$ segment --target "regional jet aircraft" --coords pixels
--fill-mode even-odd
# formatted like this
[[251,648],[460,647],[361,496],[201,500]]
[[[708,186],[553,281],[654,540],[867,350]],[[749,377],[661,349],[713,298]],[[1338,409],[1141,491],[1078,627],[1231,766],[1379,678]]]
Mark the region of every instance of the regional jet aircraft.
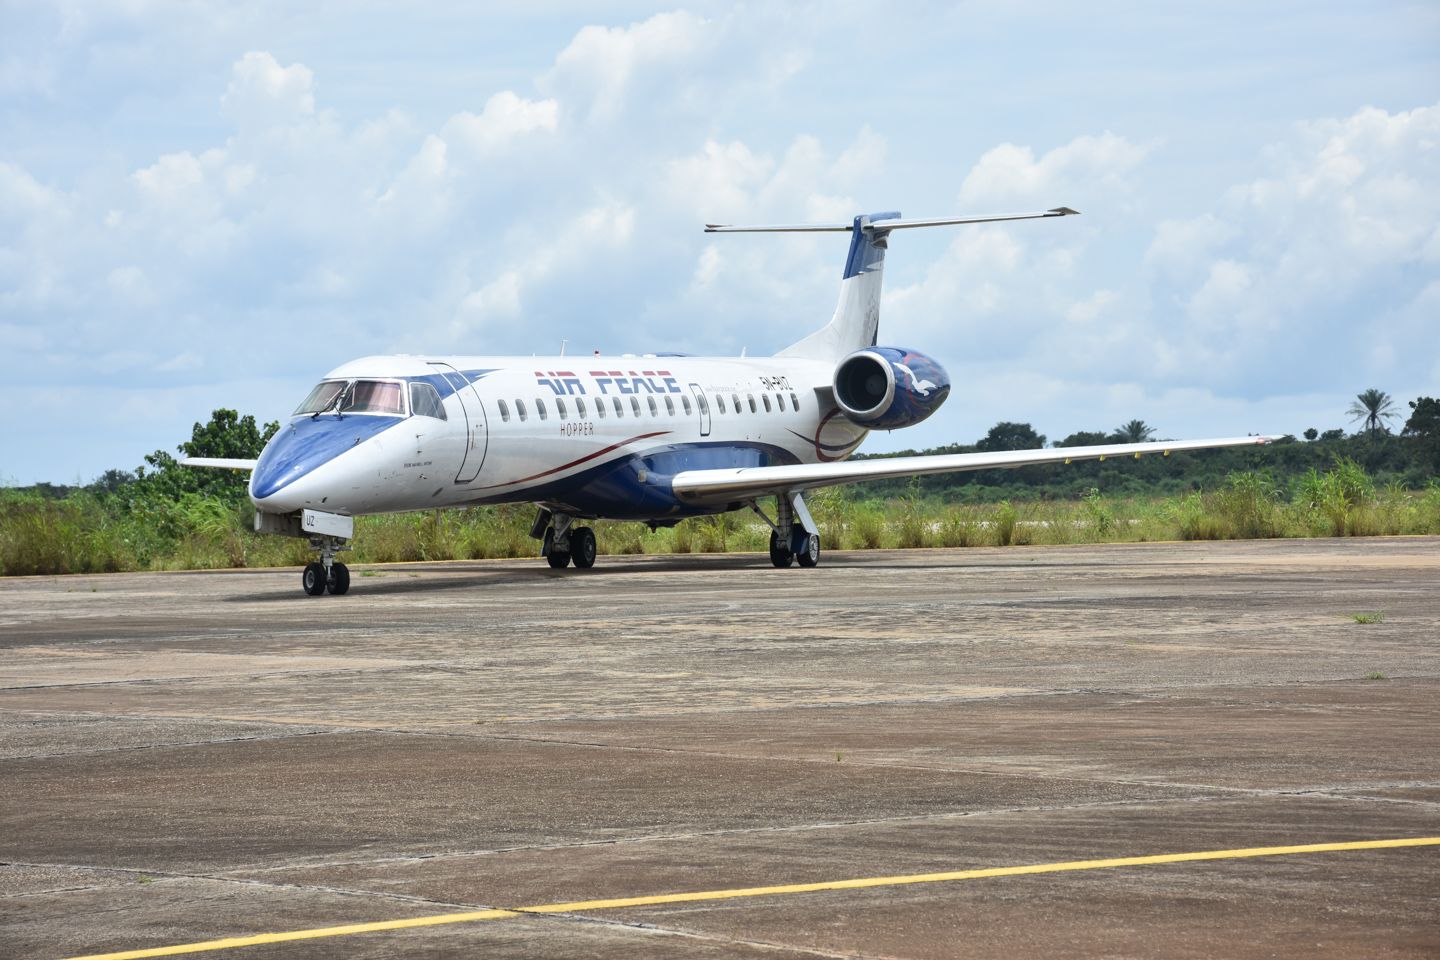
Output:
[[532,532],[551,568],[591,568],[597,556],[596,538],[583,519],[613,518],[667,527],[689,517],[751,508],[771,527],[769,556],[775,567],[816,567],[822,549],[818,530],[802,498],[806,490],[864,480],[1266,443],[1266,436],[848,461],[870,430],[910,427],[931,416],[951,393],[951,380],[937,361],[913,349],[878,344],[878,323],[883,263],[891,232],[918,227],[1064,217],[1078,212],[1061,207],[1038,213],[908,220],[893,212],[856,216],[852,223],[769,226],[706,225],[706,232],[843,232],[851,234],[837,306],[829,323],[770,358],[731,358],[660,354],[607,357],[375,356],[352,361],[330,372],[312,389],[256,460],[186,458],[185,465],[247,470],[258,531],[308,539],[320,556],[303,571],[303,587],[309,595],[345,594],[351,577],[336,555],[349,548],[358,515],[517,502],[537,505]]

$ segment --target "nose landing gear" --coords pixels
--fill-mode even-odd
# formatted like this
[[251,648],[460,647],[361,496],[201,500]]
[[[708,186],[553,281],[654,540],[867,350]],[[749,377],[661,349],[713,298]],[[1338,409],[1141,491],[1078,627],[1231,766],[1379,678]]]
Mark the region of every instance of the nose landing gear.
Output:
[[327,592],[333,595],[343,595],[348,591],[350,584],[350,574],[346,565],[334,560],[335,554],[352,548],[344,538],[326,535],[310,538],[310,544],[321,552],[320,560],[307,565],[302,574],[302,585],[306,595],[319,596]]

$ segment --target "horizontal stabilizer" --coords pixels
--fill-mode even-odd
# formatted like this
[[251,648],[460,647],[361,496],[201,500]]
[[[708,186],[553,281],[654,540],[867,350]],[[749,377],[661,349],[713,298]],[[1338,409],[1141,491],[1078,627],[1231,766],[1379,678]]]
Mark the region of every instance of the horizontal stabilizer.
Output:
[[870,480],[1088,460],[1116,458],[1225,447],[1267,444],[1280,438],[1272,435],[1220,439],[1134,443],[927,456],[918,456],[747,468],[682,471],[673,478],[673,491],[681,500],[693,504],[712,504],[736,502],[776,494]]
[[186,457],[179,461],[180,465],[194,467],[227,469],[241,471],[253,471],[258,461],[254,459],[192,457]]
[[[995,222],[1077,215],[1078,211],[1062,206],[1041,212],[943,218],[917,219],[905,219],[897,218],[869,221],[868,225],[872,231],[884,233],[896,229],[948,225]],[[740,226],[724,224],[705,224],[705,232],[714,233],[771,232],[851,232],[855,225],[851,223],[801,224]]]

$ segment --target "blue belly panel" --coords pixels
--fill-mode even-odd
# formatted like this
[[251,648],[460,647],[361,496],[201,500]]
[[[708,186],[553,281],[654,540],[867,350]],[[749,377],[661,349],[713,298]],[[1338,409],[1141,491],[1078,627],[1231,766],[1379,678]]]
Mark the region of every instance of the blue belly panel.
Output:
[[719,442],[667,445],[613,460],[566,478],[515,491],[479,502],[533,502],[551,504],[583,517],[637,520],[661,520],[724,512],[726,505],[696,507],[678,500],[671,489],[674,475],[687,470],[725,469],[794,464],[801,461],[782,447],[758,443]]

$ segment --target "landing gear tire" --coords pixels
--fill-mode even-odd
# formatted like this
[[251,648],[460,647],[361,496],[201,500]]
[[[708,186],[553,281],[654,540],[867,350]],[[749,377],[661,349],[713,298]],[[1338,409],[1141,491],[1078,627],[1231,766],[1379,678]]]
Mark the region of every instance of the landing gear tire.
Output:
[[348,591],[350,584],[350,574],[346,565],[342,563],[333,563],[326,587],[331,595],[343,595]]
[[591,528],[585,527],[580,527],[571,531],[571,556],[576,567],[580,569],[588,569],[593,567],[597,552],[596,538]]
[[[571,558],[571,552],[557,549],[554,545],[554,528],[549,526],[544,533],[542,550],[550,567],[554,569],[562,569],[569,565]],[[573,548],[574,540],[572,532],[571,542]]]
[[795,555],[801,567],[812,568],[818,564],[820,555],[820,540],[817,534],[805,534],[801,550]]
[[310,562],[304,569],[302,576],[302,582],[305,593],[311,596],[319,596],[324,594],[327,587],[327,578],[323,564],[319,562]]
[[777,531],[771,531],[769,551],[772,565],[777,568],[789,568],[794,560],[794,555],[790,549],[787,540],[781,538]]

